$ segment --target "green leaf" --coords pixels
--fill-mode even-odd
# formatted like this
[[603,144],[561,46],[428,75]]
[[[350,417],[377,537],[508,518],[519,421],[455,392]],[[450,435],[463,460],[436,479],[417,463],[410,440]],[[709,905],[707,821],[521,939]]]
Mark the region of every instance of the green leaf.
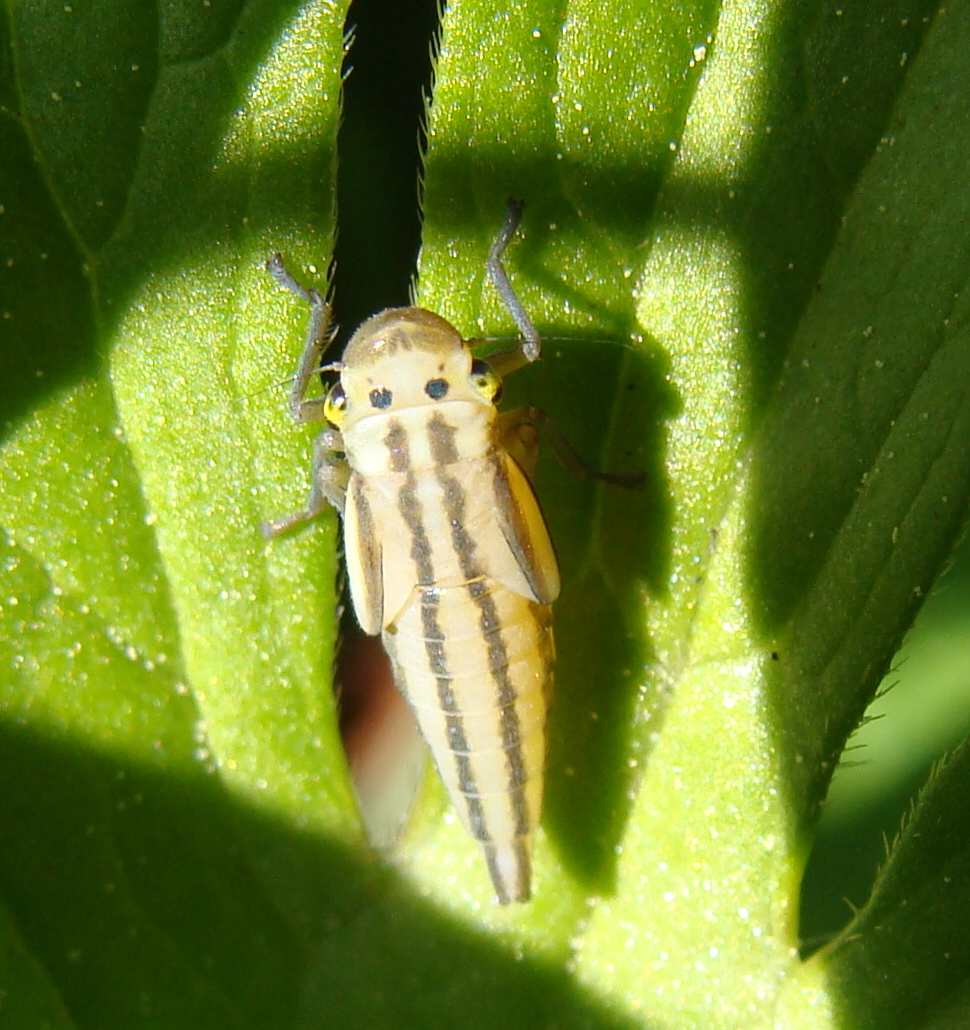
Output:
[[[124,1026],[176,1009],[221,1026],[238,1002],[190,957],[199,931],[230,975],[268,988],[256,971],[273,924],[312,922],[299,857],[263,831],[231,830],[232,860],[212,862],[214,826],[231,823],[232,805],[350,845],[359,839],[329,686],[335,628],[334,527],[274,550],[259,537],[258,521],[298,503],[308,439],[287,425],[275,383],[289,371],[303,313],[287,303],[260,266],[275,247],[325,263],[332,233],[332,171],[343,45],[343,12],[313,4],[166,4],[157,12],[120,4],[75,7],[59,4],[10,5],[4,19],[3,133],[9,146],[2,171],[6,420],[0,517],[6,530],[0,708],[4,730],[37,741],[25,756],[14,744],[3,752],[8,781],[24,791],[5,819],[5,894],[23,939],[60,988],[67,1011]],[[218,935],[249,937],[246,911],[263,943],[237,963]],[[204,789],[206,797],[185,821],[170,818],[172,798]],[[227,880],[213,906],[192,888],[222,870]],[[115,816],[110,797],[126,809],[145,805],[153,815]],[[114,783],[149,777],[151,790]]]
[[[557,613],[560,647],[545,843],[539,869],[557,884],[555,900],[537,899],[527,937],[556,935],[560,953],[573,952],[580,978],[603,995],[669,1025],[740,1025],[764,1017],[778,982],[797,967],[797,885],[830,771],[965,520],[969,475],[960,451],[967,419],[965,330],[952,300],[967,273],[965,237],[945,228],[966,218],[956,180],[969,143],[960,98],[962,18],[929,31],[918,6],[893,17],[746,3],[690,15],[573,2],[562,24],[553,5],[516,9],[498,28],[458,9],[446,25],[431,121],[421,301],[485,333],[509,324],[479,273],[489,230],[459,233],[462,211],[499,212],[504,195],[517,192],[531,203],[513,274],[547,333],[575,337],[555,347],[526,393],[553,410],[603,467],[642,461],[652,481],[644,496],[592,492],[544,469],[539,482],[562,555],[566,585]],[[452,833],[427,851],[427,881],[452,890],[449,859],[462,846]],[[679,52],[677,74],[653,72],[653,54]],[[589,916],[589,892],[606,896]],[[704,989],[682,989],[699,973]]]
[[[47,209],[9,211],[17,223],[25,289],[40,309],[47,290],[27,228],[35,217],[63,225],[62,256],[72,244],[81,260],[89,323],[76,345],[89,353],[89,375],[45,392],[33,414],[12,431],[7,457],[11,480],[3,512],[14,541],[47,569],[52,588],[91,609],[120,654],[153,668],[170,662],[189,679],[200,722],[195,732],[234,789],[302,822],[346,827],[347,790],[326,689],[333,637],[324,611],[334,603],[334,564],[319,538],[272,551],[258,537],[259,520],[298,498],[302,484],[295,481],[305,443],[279,421],[280,403],[270,386],[289,367],[281,325],[287,305],[260,266],[274,246],[326,256],[342,30],[339,11],[226,5],[197,21],[185,5],[174,4],[157,23],[122,9],[101,34],[99,12],[17,6],[11,13],[11,46],[24,128],[35,166],[19,170],[47,189]],[[21,320],[22,346],[45,378],[49,329]],[[92,46],[68,62],[62,50],[89,34]],[[36,36],[55,16],[61,32],[41,45]],[[309,240],[303,222],[315,222],[317,234]],[[24,346],[31,333],[37,334],[37,350]]]
[[[965,1012],[968,954],[947,942],[967,903],[942,877],[966,850],[966,821],[954,816],[966,750],[935,781],[854,930],[805,965],[798,957],[798,885],[832,769],[967,518],[967,212],[962,183],[970,154],[965,65],[970,15],[923,0],[898,0],[888,9],[758,0],[664,8],[635,1],[456,5],[446,11],[429,121],[419,299],[471,336],[511,337],[511,320],[482,273],[508,195],[526,199],[526,222],[507,255],[512,280],[546,337],[542,361],[511,380],[512,401],[542,404],[586,458],[603,469],[644,469],[644,491],[590,486],[544,459],[537,479],[564,571],[544,829],[536,844],[536,897],[529,906],[494,907],[480,854],[432,790],[391,870],[364,848],[337,728],[330,676],[336,633],[336,520],[267,546],[257,524],[301,505],[308,487],[310,434],[291,425],[277,384],[293,371],[307,312],[261,269],[277,248],[302,280],[323,286],[334,230],[333,193],[345,8],[293,0],[170,0],[150,8],[105,0],[101,4],[6,3],[0,64],[0,325],[3,371],[0,760],[9,803],[0,817],[4,939],[0,1002],[15,1026],[437,1025],[458,1015],[471,1025],[759,1026],[785,1011],[794,1026],[864,1025],[873,969],[890,969],[913,1012],[944,994],[938,1025]],[[934,980],[905,950],[918,929],[924,955],[951,953]]]
[[[898,837],[875,884],[870,901],[835,941],[811,959],[787,988],[780,1009],[791,1026],[818,1025],[817,1008],[828,1009],[836,1018],[834,1025],[887,1028],[958,1026],[967,1016],[970,945],[966,932],[970,901],[970,845],[965,824],[966,799],[970,783],[970,744],[966,743],[935,770]],[[873,982],[880,984],[877,992],[870,989]]]

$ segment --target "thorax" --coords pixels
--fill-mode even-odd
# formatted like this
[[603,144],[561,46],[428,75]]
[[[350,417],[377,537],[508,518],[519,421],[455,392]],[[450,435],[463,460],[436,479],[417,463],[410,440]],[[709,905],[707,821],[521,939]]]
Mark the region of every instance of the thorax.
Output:
[[494,451],[494,408],[466,401],[454,401],[403,409],[361,419],[344,432],[344,444],[348,461],[353,471],[367,478],[389,476],[420,476],[457,463],[486,458]]

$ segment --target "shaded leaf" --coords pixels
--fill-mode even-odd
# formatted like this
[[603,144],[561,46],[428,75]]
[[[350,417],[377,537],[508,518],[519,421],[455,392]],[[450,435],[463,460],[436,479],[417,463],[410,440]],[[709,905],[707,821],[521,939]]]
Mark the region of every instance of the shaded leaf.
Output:
[[870,900],[838,938],[813,958],[786,990],[780,1011],[791,1027],[826,1025],[818,1016],[825,1012],[835,1025],[877,1028],[959,1026],[969,1018],[968,977],[970,970],[970,945],[965,931],[970,910],[970,840],[966,829],[965,808],[970,781],[970,744],[964,744],[934,772],[914,807],[878,877]]
[[[0,77],[2,300],[4,344],[3,560],[0,720],[4,781],[17,787],[4,818],[5,1005],[19,1020],[84,1025],[436,1025],[462,1011],[480,1025],[761,1025],[792,998],[809,1026],[863,1011],[880,919],[908,929],[902,901],[918,894],[937,913],[942,849],[907,835],[861,924],[864,937],[803,968],[796,955],[798,882],[832,766],[958,533],[967,509],[966,209],[961,188],[969,147],[962,53],[970,36],[966,11],[901,0],[883,11],[756,2],[646,10],[641,3],[536,0],[499,11],[458,3],[447,11],[429,128],[420,299],[470,335],[510,336],[512,323],[482,273],[508,195],[527,200],[524,229],[507,254],[512,279],[547,338],[543,361],[511,381],[512,400],[542,403],[592,463],[647,472],[641,493],[590,487],[545,461],[538,482],[565,571],[546,808],[533,904],[496,910],[478,850],[434,794],[425,804],[393,873],[366,856],[353,809],[329,686],[335,631],[335,522],[267,547],[256,526],[303,501],[310,435],[292,428],[271,385],[291,373],[306,313],[260,269],[275,248],[306,281],[323,285],[333,229],[332,198],[344,10],[324,4],[171,0],[150,14],[127,5],[7,4]],[[935,989],[949,991],[937,1021],[956,1018],[967,960],[956,948]],[[960,762],[939,778],[916,821],[949,814]],[[927,952],[940,951],[951,923],[925,926]]]

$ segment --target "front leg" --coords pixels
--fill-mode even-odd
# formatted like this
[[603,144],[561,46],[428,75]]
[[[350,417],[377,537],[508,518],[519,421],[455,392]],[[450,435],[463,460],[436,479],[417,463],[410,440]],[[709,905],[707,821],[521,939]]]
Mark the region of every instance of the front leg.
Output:
[[527,406],[500,413],[497,420],[498,438],[501,445],[513,458],[526,474],[530,481],[534,480],[539,451],[540,435],[540,424],[537,415],[539,409]]
[[267,261],[266,268],[279,284],[305,301],[310,307],[310,315],[304,347],[291,390],[289,401],[290,412],[295,421],[302,423],[323,420],[323,398],[306,399],[312,377],[321,371],[320,361],[326,348],[331,341],[331,307],[317,290],[304,288],[286,268],[281,255],[277,252]]
[[271,539],[305,524],[320,515],[329,504],[343,515],[350,470],[344,454],[342,438],[336,430],[328,429],[320,433],[314,444],[311,491],[306,507],[290,515],[262,523],[260,528],[264,537]]
[[521,201],[509,199],[505,221],[490,249],[486,267],[493,284],[503,302],[513,318],[522,336],[521,345],[517,359],[510,357],[505,374],[512,369],[537,360],[540,356],[541,340],[535,326],[512,287],[502,260],[505,251],[521,221],[523,206]]

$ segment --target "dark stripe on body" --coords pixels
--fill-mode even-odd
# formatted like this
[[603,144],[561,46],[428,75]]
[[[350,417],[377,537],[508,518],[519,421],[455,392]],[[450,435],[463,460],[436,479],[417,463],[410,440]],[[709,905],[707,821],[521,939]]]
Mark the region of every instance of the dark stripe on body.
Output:
[[389,453],[391,471],[396,472],[405,472],[409,470],[410,459],[407,432],[400,423],[393,419],[389,423],[388,432],[384,440]]
[[446,471],[446,466],[460,459],[454,443],[455,429],[447,424],[440,413],[435,413],[428,425],[429,442],[438,480],[444,492],[444,505],[451,529],[452,541],[471,598],[478,608],[482,635],[487,645],[489,671],[497,689],[502,741],[508,767],[508,791],[514,814],[517,835],[524,836],[531,832],[528,809],[522,786],[527,780],[522,753],[519,720],[515,704],[516,692],[508,671],[509,661],[494,600],[490,594],[475,556],[475,544],[465,529],[466,493],[460,482]]
[[[465,796],[469,819],[473,834],[478,840],[487,841],[489,837],[485,824],[483,806],[477,795],[461,714],[456,703],[445,659],[444,638],[438,619],[438,592],[430,589],[421,591],[421,620],[429,669],[436,679],[439,704],[445,715],[447,737],[456,765],[460,789]],[[411,470],[407,431],[395,420],[391,420],[385,442],[389,452],[392,471],[408,473],[398,495],[398,509],[411,534],[411,556],[414,561],[419,585],[432,586],[435,582],[431,548],[423,522],[416,492],[417,480]]]
[[531,879],[531,856],[523,838],[516,838],[510,846],[516,856],[516,866],[518,873],[518,880],[510,887],[506,882],[498,865],[496,847],[486,843],[484,850],[489,871],[499,902],[504,905],[511,901],[524,902],[529,900],[531,892],[529,887]]

